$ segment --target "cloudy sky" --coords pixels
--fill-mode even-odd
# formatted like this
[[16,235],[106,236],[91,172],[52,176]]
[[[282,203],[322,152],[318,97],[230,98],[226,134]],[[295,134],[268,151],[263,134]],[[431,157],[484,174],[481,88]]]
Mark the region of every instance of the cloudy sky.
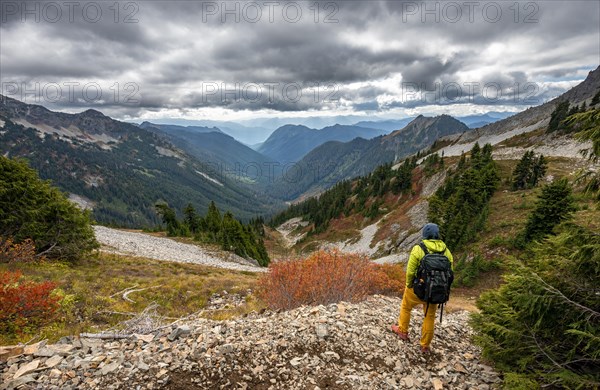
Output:
[[584,79],[600,62],[600,1],[388,1],[221,1],[213,2],[189,1],[95,1],[1,1],[0,6],[0,78],[2,94],[62,111],[77,112],[91,107],[122,120],[170,118],[237,120],[252,118],[350,115],[396,119],[420,113],[445,113],[461,115],[491,111],[518,111],[548,101]]

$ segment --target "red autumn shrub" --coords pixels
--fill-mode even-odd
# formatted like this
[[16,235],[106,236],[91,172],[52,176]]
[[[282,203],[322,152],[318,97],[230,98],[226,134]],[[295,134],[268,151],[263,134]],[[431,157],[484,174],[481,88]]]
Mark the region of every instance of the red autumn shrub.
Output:
[[[311,305],[322,304],[328,304],[343,301],[356,302],[364,299],[369,295],[379,293],[395,293],[400,292],[404,282],[397,272],[402,272],[387,266],[379,266],[371,262],[367,256],[356,254],[347,254],[334,250],[332,251],[318,251],[303,259],[274,262],[269,265],[269,271],[259,280],[259,294],[271,309],[290,309],[305,304]],[[392,278],[397,276],[398,280]]]
[[41,283],[30,281],[21,281],[21,271],[12,272],[6,271],[0,273],[0,332],[13,335],[18,334],[25,334],[34,330],[38,327],[52,320],[53,316],[59,305],[59,297],[52,294],[52,291],[56,288],[56,283],[47,281]]

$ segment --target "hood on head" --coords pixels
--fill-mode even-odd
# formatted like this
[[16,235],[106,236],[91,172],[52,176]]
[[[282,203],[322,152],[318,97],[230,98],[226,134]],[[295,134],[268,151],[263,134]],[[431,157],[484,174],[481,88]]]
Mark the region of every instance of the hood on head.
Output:
[[432,223],[429,223],[425,224],[422,231],[422,235],[423,239],[440,239],[439,230],[439,228],[437,224]]

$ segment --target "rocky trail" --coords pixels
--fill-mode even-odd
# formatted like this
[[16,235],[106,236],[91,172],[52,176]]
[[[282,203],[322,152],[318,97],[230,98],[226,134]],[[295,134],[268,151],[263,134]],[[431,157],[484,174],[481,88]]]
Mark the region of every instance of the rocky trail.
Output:
[[401,300],[397,298],[374,296],[359,304],[338,303],[326,306],[304,307],[284,312],[252,313],[248,316],[227,321],[216,321],[193,317],[147,335],[133,335],[127,338],[108,340],[74,337],[64,338],[54,345],[40,343],[13,351],[16,356],[0,358],[1,389],[196,389],[478,389],[483,390],[499,388],[500,377],[491,367],[482,362],[479,349],[470,342],[472,332],[468,325],[468,312],[447,313],[442,324],[436,323],[436,333],[430,354],[422,355],[418,343],[422,313],[417,310],[413,311],[409,342],[403,342],[387,329],[395,322]]
[[199,264],[241,271],[264,272],[265,268],[260,267],[257,263],[247,260],[230,252],[208,250],[197,245],[182,243],[169,238],[153,236],[149,234],[113,229],[101,226],[94,226],[96,237],[101,246],[103,251],[124,255],[136,256],[159,260]]

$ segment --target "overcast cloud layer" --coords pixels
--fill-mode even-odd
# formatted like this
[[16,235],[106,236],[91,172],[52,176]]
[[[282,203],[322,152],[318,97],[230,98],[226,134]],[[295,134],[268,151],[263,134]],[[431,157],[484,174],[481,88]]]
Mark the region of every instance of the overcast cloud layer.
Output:
[[376,115],[382,117],[400,117],[422,112],[446,112],[457,115],[496,110],[516,111],[551,99],[584,79],[600,62],[600,1],[447,2],[365,1],[284,1],[228,2],[172,1],[92,2],[2,1],[0,12],[0,79],[4,95],[66,111],[80,111],[91,106],[119,119],[187,118],[194,119],[233,119],[276,116]]

